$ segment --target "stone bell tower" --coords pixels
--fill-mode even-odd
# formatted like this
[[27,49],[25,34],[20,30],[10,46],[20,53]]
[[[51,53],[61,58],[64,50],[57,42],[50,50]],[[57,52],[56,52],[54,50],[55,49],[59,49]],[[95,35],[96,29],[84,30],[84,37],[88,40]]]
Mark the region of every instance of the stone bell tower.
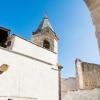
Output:
[[49,22],[47,14],[43,19],[36,31],[32,33],[32,42],[39,46],[51,51],[57,53],[58,51],[58,38],[52,27],[50,23]]
[[91,16],[96,29],[96,37],[98,42],[99,52],[100,50],[100,0],[84,0],[88,7],[91,13]]

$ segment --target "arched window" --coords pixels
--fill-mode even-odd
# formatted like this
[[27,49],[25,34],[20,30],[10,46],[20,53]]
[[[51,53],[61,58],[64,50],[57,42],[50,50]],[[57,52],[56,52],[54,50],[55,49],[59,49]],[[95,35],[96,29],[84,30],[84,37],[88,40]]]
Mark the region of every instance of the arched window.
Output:
[[47,49],[50,49],[50,43],[46,40],[44,40],[43,43],[43,47]]

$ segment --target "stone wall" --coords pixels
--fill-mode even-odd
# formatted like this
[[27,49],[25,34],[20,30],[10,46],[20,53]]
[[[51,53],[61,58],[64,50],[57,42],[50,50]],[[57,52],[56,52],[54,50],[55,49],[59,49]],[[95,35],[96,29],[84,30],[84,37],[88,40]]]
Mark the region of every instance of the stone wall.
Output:
[[79,89],[88,89],[99,88],[100,86],[100,65],[95,64],[91,63],[83,62],[81,60],[77,59],[76,61],[76,65],[77,77],[76,75],[79,86]]
[[73,91],[69,91],[62,100],[100,100],[100,89],[99,88],[97,89],[89,90],[85,90]]
[[75,63],[76,65],[76,75],[75,79],[74,77],[72,77],[64,79],[61,80],[61,97],[62,99],[60,100],[100,100],[100,65],[95,64],[91,63],[84,62],[79,59],[76,59]]
[[50,28],[46,28],[38,32],[36,32],[36,33],[32,35],[32,42],[42,47],[43,48],[44,48],[43,44],[44,40],[47,40],[50,44],[50,48],[47,50],[49,50],[56,53],[58,52],[58,46],[57,48],[58,43],[57,45],[58,40],[55,36],[54,34],[55,34]]
[[95,24],[96,32],[96,36],[98,43],[99,49],[100,51],[100,0],[85,0],[86,3],[90,11],[93,22],[94,26]]

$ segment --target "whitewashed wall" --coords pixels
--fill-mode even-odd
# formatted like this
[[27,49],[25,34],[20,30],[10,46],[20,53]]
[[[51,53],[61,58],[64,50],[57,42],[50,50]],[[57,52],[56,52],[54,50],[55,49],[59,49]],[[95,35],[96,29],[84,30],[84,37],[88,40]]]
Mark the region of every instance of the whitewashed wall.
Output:
[[[38,100],[58,100],[58,72],[57,70],[53,70],[52,67],[54,68],[55,66],[44,63],[18,54],[4,50],[0,48],[0,65],[4,64],[8,64],[9,66],[9,68],[6,73],[5,71],[3,74],[0,74],[0,97],[3,96],[13,97],[17,97],[38,98]],[[22,53],[26,53],[27,54],[36,56],[49,61],[55,64],[56,59],[55,55],[53,59],[53,56],[54,54],[48,51],[40,49],[38,50],[38,48],[34,46],[32,47],[31,47],[32,45],[26,42],[21,40],[21,39],[16,37],[16,41],[14,45],[17,46],[13,48],[13,50],[18,51],[22,50],[21,51]],[[22,99],[16,99],[16,98],[12,100],[20,100]],[[47,54],[52,56],[48,56],[46,57]],[[22,46],[17,44],[22,44]],[[30,48],[31,50],[27,49]],[[26,100],[26,99],[24,99],[22,100]],[[28,98],[27,100],[30,100]],[[32,51],[33,48],[33,53]],[[38,53],[36,52],[38,51]]]
[[13,46],[12,50],[18,52],[23,53],[21,54],[25,54],[29,56],[34,57],[38,59],[40,59],[47,62],[52,64],[57,65],[57,54],[56,54],[45,49],[35,45],[30,42],[27,41],[17,36],[15,36],[14,46]]
[[1,95],[0,100],[10,100],[8,99],[15,100],[39,100],[36,98],[32,98],[20,97],[10,97],[6,96],[2,96]]

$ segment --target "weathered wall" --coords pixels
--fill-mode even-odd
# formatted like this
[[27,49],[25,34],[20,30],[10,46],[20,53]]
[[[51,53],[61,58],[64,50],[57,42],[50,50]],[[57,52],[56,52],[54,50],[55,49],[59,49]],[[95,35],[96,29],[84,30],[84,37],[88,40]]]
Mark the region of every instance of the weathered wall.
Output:
[[85,0],[86,3],[90,11],[92,19],[96,29],[96,35],[98,43],[99,49],[100,51],[100,0]]
[[85,90],[73,91],[69,91],[64,98],[64,99],[61,100],[100,100],[100,89],[95,89],[93,90]]
[[[3,48],[0,48],[0,67],[2,64],[6,64],[10,66],[9,67],[7,71],[1,74],[0,75],[0,96],[2,100],[6,100],[1,97],[3,96],[12,97],[27,97],[24,99],[24,98],[22,99],[24,100],[27,98],[38,98],[38,100],[58,100],[58,90],[59,92],[58,83],[58,71],[51,68],[55,68],[55,66],[53,65],[48,64],[37,60],[31,57],[28,57],[24,55],[23,56],[24,53],[30,55],[30,53],[33,57],[35,56],[36,58],[36,54],[37,54],[37,58],[40,56],[41,59],[45,59],[53,63],[54,65],[56,60],[52,61],[53,58],[51,57],[54,55],[48,52],[50,51],[43,50],[41,51],[40,52],[35,48],[37,47],[32,47],[30,46],[32,45],[25,42],[25,43],[18,38],[16,38],[16,41],[19,41],[18,43],[16,42],[14,45],[17,47],[13,48],[14,51],[18,51],[22,53],[23,53],[22,55],[19,54],[15,52],[11,51],[4,50]],[[29,50],[28,52],[28,46],[32,51],[32,48],[33,48],[33,52],[31,51]],[[53,55],[49,57],[44,57],[48,55],[49,56],[50,55],[48,54]],[[13,100],[21,100],[17,98],[16,98]],[[23,44],[19,46],[18,44],[22,43]],[[45,56],[41,58],[43,55]],[[31,100],[29,99],[27,99],[27,100]],[[37,51],[38,53],[36,53]],[[41,52],[41,55],[40,53]]]
[[77,77],[79,85],[79,89],[91,89],[100,87],[100,65],[95,64],[91,63],[82,62],[82,61],[77,59],[76,61],[76,65]]

